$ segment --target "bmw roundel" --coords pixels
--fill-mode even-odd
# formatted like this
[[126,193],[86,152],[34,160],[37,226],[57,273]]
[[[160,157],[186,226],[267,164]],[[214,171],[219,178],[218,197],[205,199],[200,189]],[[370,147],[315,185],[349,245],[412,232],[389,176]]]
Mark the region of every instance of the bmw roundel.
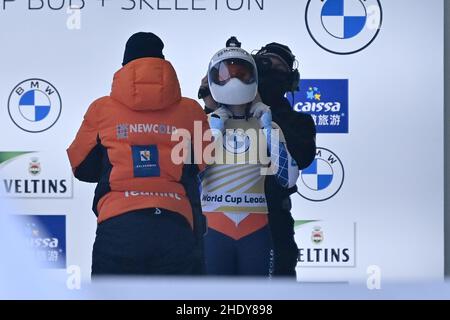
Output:
[[305,199],[318,202],[327,200],[335,196],[340,190],[344,181],[344,167],[337,155],[330,150],[317,147],[316,156],[311,165],[300,172],[300,176],[297,183],[298,193]]
[[56,88],[50,82],[40,79],[35,78],[26,80],[18,84],[12,91],[9,97],[8,104],[8,111],[11,119],[17,127],[27,132],[36,133],[45,131],[52,127],[59,119],[62,109],[62,105],[61,98]]
[[382,8],[379,0],[309,0],[306,7],[305,19],[308,32],[317,45],[329,52],[336,54],[352,54],[360,51],[368,47],[377,37],[381,27],[382,21]]
[[231,153],[237,154],[241,154],[247,152],[250,147],[250,138],[243,129],[228,129],[224,134],[223,145],[226,150]]

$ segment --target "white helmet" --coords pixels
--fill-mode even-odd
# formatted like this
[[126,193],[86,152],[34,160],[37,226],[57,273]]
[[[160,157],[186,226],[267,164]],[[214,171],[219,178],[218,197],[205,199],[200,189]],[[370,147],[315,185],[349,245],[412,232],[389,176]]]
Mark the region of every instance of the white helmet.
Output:
[[221,50],[213,56],[209,65],[208,74],[208,80],[209,86],[212,96],[216,102],[227,105],[239,105],[248,103],[253,101],[257,95],[258,85],[258,77],[256,64],[253,58],[249,53],[242,49],[237,47],[228,47]]

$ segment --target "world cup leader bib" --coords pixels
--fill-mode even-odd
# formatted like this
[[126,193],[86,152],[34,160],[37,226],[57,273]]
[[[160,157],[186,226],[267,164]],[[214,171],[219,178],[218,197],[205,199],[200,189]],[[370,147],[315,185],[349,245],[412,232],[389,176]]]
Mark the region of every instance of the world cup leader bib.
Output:
[[[223,145],[216,145],[215,163],[207,168],[202,175],[202,205],[204,213],[249,213],[268,214],[264,188],[265,174],[269,166],[267,152],[267,142],[258,120],[254,118],[247,119],[228,119],[225,124],[225,131],[222,141],[218,140],[215,142]],[[281,131],[277,125],[273,122],[273,128],[278,130],[280,142],[285,142]]]

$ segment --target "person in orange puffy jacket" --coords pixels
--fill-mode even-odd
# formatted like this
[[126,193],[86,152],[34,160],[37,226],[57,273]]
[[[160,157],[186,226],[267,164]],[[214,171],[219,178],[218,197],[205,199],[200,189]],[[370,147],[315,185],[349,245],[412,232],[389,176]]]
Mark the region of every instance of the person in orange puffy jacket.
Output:
[[89,108],[75,139],[67,151],[75,177],[81,181],[97,183],[92,211],[99,217],[92,258],[92,275],[130,275],[143,274],[162,275],[195,273],[199,264],[198,248],[193,230],[196,219],[200,215],[197,173],[204,169],[201,154],[191,153],[198,164],[176,164],[171,158],[171,151],[177,143],[170,137],[181,128],[194,135],[194,122],[201,122],[203,132],[209,129],[206,116],[197,101],[182,97],[176,73],[170,62],[166,61],[162,52],[164,45],[161,39],[152,33],[141,32],[133,35],[127,42],[122,68],[115,73],[110,95],[94,101]]

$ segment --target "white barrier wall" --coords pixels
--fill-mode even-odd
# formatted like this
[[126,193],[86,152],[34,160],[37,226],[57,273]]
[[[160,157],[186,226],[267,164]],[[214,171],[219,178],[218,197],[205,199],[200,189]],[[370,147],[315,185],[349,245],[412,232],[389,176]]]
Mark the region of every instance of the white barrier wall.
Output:
[[[298,183],[299,194],[292,196],[299,251],[298,279],[304,281],[366,281],[369,273],[381,274],[383,279],[398,280],[441,279],[444,271],[443,215],[443,0],[326,0],[244,0],[117,0],[111,1],[11,0],[0,2],[0,125],[5,133],[0,141],[0,161],[1,191],[15,206],[13,214],[55,216],[55,221],[37,217],[44,226],[28,223],[25,228],[40,257],[56,268],[67,265],[79,265],[85,278],[89,278],[92,246],[95,235],[96,220],[91,210],[94,186],[72,180],[65,150],[72,140],[90,103],[95,99],[109,93],[113,73],[120,68],[125,42],[136,31],[153,31],[165,41],[165,57],[172,62],[178,73],[184,96],[194,97],[212,55],[224,45],[229,36],[236,35],[248,51],[254,50],[269,42],[276,41],[289,45],[297,56],[303,81],[293,100],[296,109],[311,113],[317,122],[317,159],[311,167],[303,171]],[[50,243],[61,236],[65,224],[64,241]]]

